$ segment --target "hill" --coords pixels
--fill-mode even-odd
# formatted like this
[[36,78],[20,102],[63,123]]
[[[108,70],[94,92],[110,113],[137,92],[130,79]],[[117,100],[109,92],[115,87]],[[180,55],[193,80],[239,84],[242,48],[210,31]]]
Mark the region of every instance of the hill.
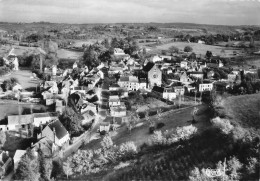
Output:
[[250,131],[253,135],[257,134],[259,137],[260,133],[260,94],[253,94],[251,95],[245,95],[228,97],[227,99],[223,99],[220,104],[220,106],[217,110],[218,114],[222,117],[225,117],[229,119],[233,125],[241,126],[242,127]]

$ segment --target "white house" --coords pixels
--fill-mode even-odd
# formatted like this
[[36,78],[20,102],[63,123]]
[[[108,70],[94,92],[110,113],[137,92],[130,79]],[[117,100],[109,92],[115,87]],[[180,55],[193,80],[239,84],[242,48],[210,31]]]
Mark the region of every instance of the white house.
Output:
[[188,68],[188,62],[186,61],[181,61],[180,63],[180,67],[186,69]]
[[164,88],[163,94],[163,98],[168,100],[172,100],[176,98],[176,92],[173,92],[175,91],[171,88]]
[[125,53],[122,49],[118,48],[114,48],[114,55],[125,55]]
[[151,61],[154,63],[163,61],[163,58],[160,56],[156,55],[152,57],[151,56]]
[[100,123],[99,130],[100,132],[105,131],[105,132],[109,132],[110,128],[110,123],[106,122],[102,122],[104,123]]
[[109,96],[109,107],[121,106],[120,105],[120,101],[119,96]]
[[34,113],[33,116],[33,125],[36,127],[41,127],[39,126],[50,122],[54,120],[58,120],[58,116],[57,113],[53,112],[48,112],[50,113]]
[[121,117],[126,116],[126,107],[124,106],[118,106],[116,107],[111,107],[110,110],[110,115],[114,117]]
[[200,92],[207,91],[211,91],[213,88],[213,83],[209,83],[205,84],[199,84],[199,90]]

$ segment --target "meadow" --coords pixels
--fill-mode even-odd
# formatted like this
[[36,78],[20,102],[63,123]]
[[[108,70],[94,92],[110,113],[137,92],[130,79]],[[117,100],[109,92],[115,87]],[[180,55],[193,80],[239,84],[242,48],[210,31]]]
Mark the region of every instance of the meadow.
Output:
[[[209,45],[196,43],[182,42],[173,42],[164,44],[161,45],[157,45],[153,47],[147,47],[151,49],[151,52],[148,53],[161,53],[162,50],[167,50],[172,46],[178,47],[181,51],[182,50],[187,46],[189,46],[193,48],[193,52],[197,54],[198,55],[204,56],[205,55],[207,51],[211,51],[214,55],[218,55],[224,57],[233,57],[233,51],[235,51],[239,53],[242,53],[242,50],[237,48],[228,47],[224,47]],[[224,53],[220,52],[224,49]]]

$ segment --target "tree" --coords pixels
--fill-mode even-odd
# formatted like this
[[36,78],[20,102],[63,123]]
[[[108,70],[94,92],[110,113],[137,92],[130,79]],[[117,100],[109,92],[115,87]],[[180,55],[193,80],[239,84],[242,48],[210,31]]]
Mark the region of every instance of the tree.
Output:
[[73,174],[71,163],[71,158],[69,157],[66,162],[63,163],[63,169],[67,177],[68,180],[68,176]]
[[4,145],[6,140],[6,135],[4,131],[0,131],[0,145]]
[[99,63],[99,61],[97,57],[98,57],[97,53],[94,49],[94,47],[92,47],[91,45],[89,46],[85,49],[83,56],[83,60],[82,61],[89,69],[90,70],[94,67],[96,67]]
[[233,125],[231,125],[230,121],[226,119],[222,119],[218,117],[215,118],[211,120],[211,121],[213,125],[214,126],[218,128],[225,134],[229,134],[233,129],[234,128]]
[[128,142],[121,144],[119,147],[119,148],[118,152],[121,158],[123,157],[124,158],[129,158],[130,156],[130,159],[133,155],[137,153],[137,148],[135,144],[133,143],[135,142]]
[[42,151],[41,148],[38,152],[38,155],[39,171],[41,178],[46,181],[49,181],[50,179],[52,168],[52,162],[51,158],[45,157],[45,156]]
[[170,46],[172,47],[169,47],[168,51],[171,53],[179,53],[179,48],[175,46]]
[[206,54],[206,58],[209,59],[213,56],[212,52],[211,51],[207,51]]
[[110,136],[105,136],[102,141],[101,144],[101,145],[103,149],[103,150],[107,150],[113,147],[113,142]]
[[22,157],[18,165],[15,175],[15,179],[20,180],[37,181],[39,181],[38,180],[40,176],[38,166],[38,162],[37,160],[30,149],[31,148],[27,149],[26,154],[22,156]]
[[228,169],[227,170],[229,177],[231,177],[230,180],[239,180],[241,176],[241,175],[240,171],[243,165],[236,157],[232,157],[229,161],[228,159],[227,166]]
[[67,130],[71,131],[72,134],[76,134],[80,133],[83,129],[81,125],[82,120],[83,118],[80,114],[75,112],[71,107],[66,107],[64,111],[60,117],[60,120],[61,122]]
[[194,49],[190,46],[186,46],[184,49],[184,52],[192,52],[193,50]]

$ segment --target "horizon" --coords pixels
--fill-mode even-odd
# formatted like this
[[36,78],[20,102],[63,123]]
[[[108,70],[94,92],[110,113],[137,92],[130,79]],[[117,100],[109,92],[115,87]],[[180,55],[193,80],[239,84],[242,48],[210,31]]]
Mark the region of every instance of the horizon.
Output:
[[234,26],[249,25],[260,25],[260,15],[259,11],[260,7],[260,0],[193,0],[163,0],[165,1],[153,0],[140,1],[134,0],[113,0],[113,2],[109,2],[108,0],[91,0],[87,1],[81,0],[66,0],[66,4],[61,0],[57,0],[53,1],[49,0],[25,0],[21,1],[17,0],[0,0],[0,22],[21,23],[46,22],[52,23],[73,24],[105,24],[140,23],[186,23],[210,25],[230,25]]

